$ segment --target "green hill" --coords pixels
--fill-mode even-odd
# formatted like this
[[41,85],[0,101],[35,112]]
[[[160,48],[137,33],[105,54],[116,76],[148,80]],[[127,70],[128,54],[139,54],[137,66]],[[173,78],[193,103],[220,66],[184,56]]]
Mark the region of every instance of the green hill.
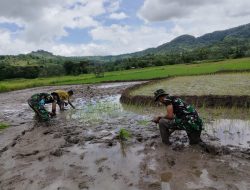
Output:
[[8,55],[0,55],[0,80],[12,78],[31,78],[71,74],[75,75],[94,72],[95,68],[101,66],[106,71],[126,70],[130,69],[139,68],[177,64],[188,63],[200,63],[210,61],[218,61],[226,59],[230,59],[246,57],[250,57],[250,24],[240,26],[226,30],[213,32],[196,38],[196,37],[189,35],[183,35],[176,38],[169,42],[154,48],[150,48],[143,51],[133,53],[114,56],[97,56],[67,57],[54,55],[51,53],[43,50],[33,51],[27,54],[21,54],[16,56]]
[[248,44],[249,46],[250,40],[250,24],[246,24],[241,26],[221,31],[216,31],[212,33],[209,33],[199,37],[195,38],[194,36],[188,35],[183,35],[176,38],[169,42],[154,48],[147,49],[143,51],[130,54],[124,55],[125,57],[129,55],[132,56],[144,56],[148,54],[164,54],[173,52],[191,51],[197,48],[208,47],[225,44],[225,46],[229,44],[233,45],[232,42],[240,42],[244,44]]
[[51,58],[56,58],[56,56],[49,52],[42,50],[36,50],[38,51],[33,51],[30,53],[26,55],[30,55],[36,57]]
[[92,60],[96,60],[110,62],[119,60],[123,59],[143,57],[151,54],[156,55],[174,54],[178,54],[184,52],[189,52],[196,51],[199,49],[219,49],[222,51],[229,48],[233,49],[237,47],[246,47],[250,50],[250,24],[244,25],[229,29],[220,31],[217,31],[203,35],[197,38],[188,34],[180,36],[167,43],[161,45],[155,48],[151,48],[141,51],[132,53],[113,56],[112,55],[108,56],[90,56],[85,58]]

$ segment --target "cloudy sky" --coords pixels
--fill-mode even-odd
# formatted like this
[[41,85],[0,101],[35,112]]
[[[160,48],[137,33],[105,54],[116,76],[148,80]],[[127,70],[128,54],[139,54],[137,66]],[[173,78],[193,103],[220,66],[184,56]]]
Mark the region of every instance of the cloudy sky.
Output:
[[12,54],[27,53],[34,50],[43,49],[52,52],[57,55],[74,56],[109,55],[114,55],[138,51],[165,43],[182,34],[190,34],[195,36],[199,36],[212,31],[225,29],[245,24],[250,23],[250,0],[144,0],[0,0],[0,54]]

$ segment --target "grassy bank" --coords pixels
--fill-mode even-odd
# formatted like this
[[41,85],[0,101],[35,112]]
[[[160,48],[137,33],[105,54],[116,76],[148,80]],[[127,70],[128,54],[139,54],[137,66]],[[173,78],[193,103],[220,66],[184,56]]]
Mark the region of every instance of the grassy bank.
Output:
[[96,78],[93,74],[89,74],[77,76],[72,76],[52,77],[48,78],[26,79],[21,79],[1,81],[0,84],[0,92],[4,92],[9,91],[21,89],[41,86],[54,85],[77,84],[96,83],[107,81],[120,81],[145,80],[157,78],[162,78],[170,76],[177,76],[198,75],[212,73],[220,71],[231,71],[250,70],[250,58],[245,58],[243,59],[226,60],[221,62],[211,63],[191,64],[189,65],[183,64],[167,66],[155,67],[122,71],[109,72],[105,73],[105,77],[101,78]]
[[137,89],[130,94],[135,95],[142,95],[153,96],[152,92],[158,89],[166,89],[168,93],[178,95],[196,95],[200,96],[205,95],[220,95],[239,96],[246,95],[246,96],[250,94],[250,72],[246,72],[244,73],[239,73],[217,74],[210,75],[192,76],[184,76],[167,79],[162,80],[156,83],[143,86]]

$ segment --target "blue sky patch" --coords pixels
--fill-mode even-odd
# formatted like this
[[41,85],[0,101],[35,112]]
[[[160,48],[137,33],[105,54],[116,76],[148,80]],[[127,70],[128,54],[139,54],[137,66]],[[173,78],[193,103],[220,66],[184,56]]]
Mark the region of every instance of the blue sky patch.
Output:
[[85,29],[80,29],[76,28],[74,29],[68,28],[64,29],[67,31],[68,35],[63,37],[57,41],[62,43],[77,44],[88,43],[92,41],[92,39],[90,35],[89,34],[89,28]]

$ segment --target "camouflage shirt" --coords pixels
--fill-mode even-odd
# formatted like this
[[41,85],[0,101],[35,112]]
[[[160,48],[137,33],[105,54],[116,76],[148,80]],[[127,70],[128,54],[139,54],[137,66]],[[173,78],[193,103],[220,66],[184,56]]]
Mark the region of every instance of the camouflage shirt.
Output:
[[29,106],[34,110],[41,119],[45,121],[49,121],[50,120],[50,116],[49,112],[45,109],[44,105],[46,104],[53,103],[54,101],[53,97],[50,94],[46,93],[39,93],[32,95],[30,99],[28,101]]
[[39,94],[35,94],[31,96],[32,103],[33,102],[35,102],[41,104],[41,106],[44,106],[44,104],[53,103],[53,101],[54,101],[52,96],[50,94],[46,93],[37,93]]
[[198,131],[202,130],[202,127],[203,123],[194,107],[192,105],[188,105],[186,102],[181,99],[177,97],[171,96],[166,96],[166,97],[164,100],[164,105],[168,106],[169,105],[173,105],[173,111],[175,116],[174,121],[175,119],[175,122],[179,128],[184,129],[188,131],[192,131],[194,130]]

